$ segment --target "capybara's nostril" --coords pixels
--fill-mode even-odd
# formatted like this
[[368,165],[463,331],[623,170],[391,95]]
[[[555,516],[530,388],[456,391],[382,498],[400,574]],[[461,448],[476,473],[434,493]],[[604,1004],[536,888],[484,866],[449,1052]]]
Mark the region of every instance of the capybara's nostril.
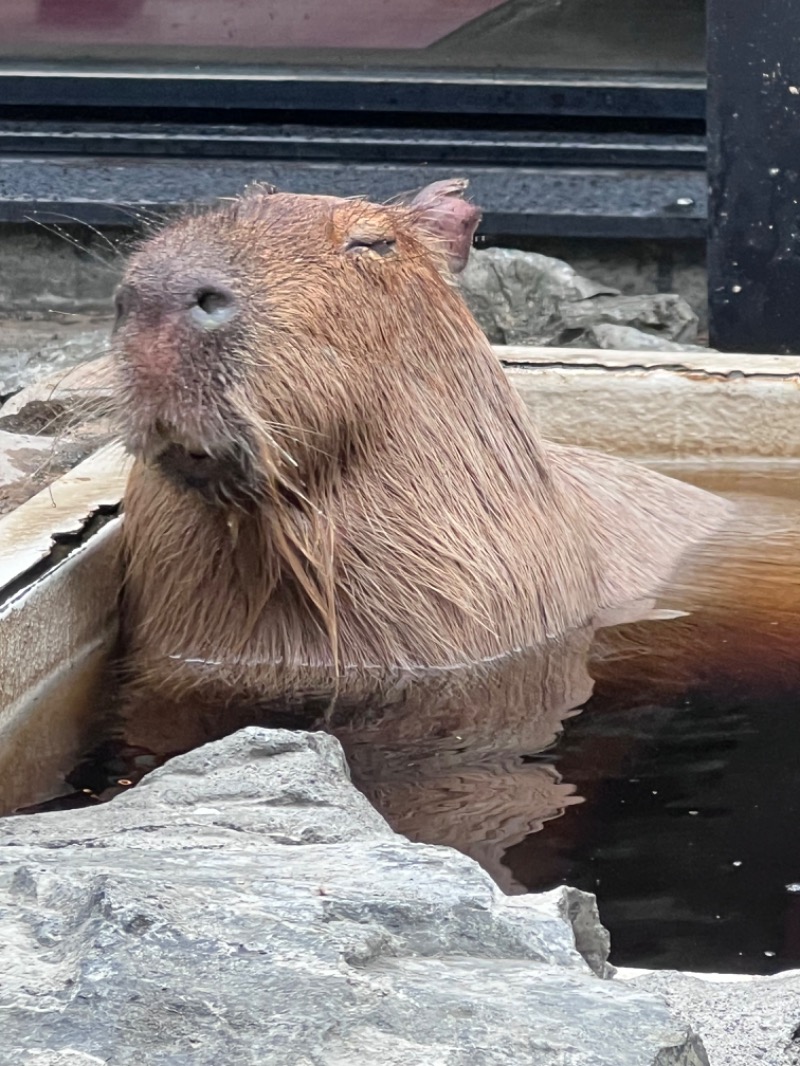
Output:
[[194,294],[190,314],[195,323],[205,329],[215,329],[227,323],[235,316],[236,310],[235,298],[231,292],[218,286],[205,286],[197,289]]

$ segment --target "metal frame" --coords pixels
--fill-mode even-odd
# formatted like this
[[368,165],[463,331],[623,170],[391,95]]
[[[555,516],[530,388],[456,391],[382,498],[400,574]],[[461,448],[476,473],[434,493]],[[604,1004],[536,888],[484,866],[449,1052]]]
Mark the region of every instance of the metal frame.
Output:
[[82,70],[54,69],[52,65],[14,69],[0,66],[0,110],[8,108],[59,108],[156,109],[337,112],[404,112],[410,114],[553,116],[693,120],[705,120],[704,84],[690,76],[663,77],[581,76],[569,73],[483,75],[469,72],[439,71],[270,70],[241,68],[221,70],[206,67],[200,70],[162,69],[139,71],[107,67]]
[[384,201],[403,191],[458,174],[469,179],[471,194],[484,211],[482,233],[495,235],[574,236],[652,238],[702,238],[705,232],[705,174],[701,171],[603,168],[505,167],[390,165],[294,162],[268,160],[102,159],[93,158],[13,159],[0,159],[0,220],[22,222],[34,219],[52,222],[76,221],[97,225],[127,225],[138,218],[171,210],[189,202],[209,202],[220,196],[235,196],[247,183],[260,181],[298,192],[324,191],[341,196],[365,195]]
[[171,159],[253,159],[333,163],[338,162],[433,165],[660,168],[704,170],[706,160],[705,138],[700,134],[601,132],[523,129],[514,131],[492,129],[487,119],[469,129],[446,128],[444,115],[436,127],[416,128],[369,125],[301,124],[295,115],[292,123],[227,124],[104,122],[59,123],[50,121],[0,122],[0,154],[154,158]]
[[106,67],[80,71],[31,66],[23,70],[0,68],[0,221],[63,215],[95,225],[125,222],[132,214],[170,209],[182,203],[235,194],[247,181],[264,180],[285,188],[384,198],[455,172],[468,178],[484,212],[483,233],[597,237],[702,238],[705,224],[704,87],[691,77],[576,76],[572,73],[482,75],[470,72],[204,69],[130,70]]
[[800,168],[798,164],[798,128],[800,124],[800,6],[793,0],[708,0],[709,112],[709,179],[711,194],[708,240],[710,342],[723,350],[747,350],[757,353],[800,353]]

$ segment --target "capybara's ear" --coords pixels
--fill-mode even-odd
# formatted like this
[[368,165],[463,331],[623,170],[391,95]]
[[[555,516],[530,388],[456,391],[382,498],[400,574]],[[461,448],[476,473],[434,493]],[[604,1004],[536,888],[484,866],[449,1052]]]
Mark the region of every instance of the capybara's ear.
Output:
[[467,263],[474,235],[482,216],[480,208],[463,198],[468,185],[468,179],[454,178],[433,183],[423,188],[407,201],[411,207],[418,209],[418,225],[431,236],[437,239],[446,254],[450,269],[454,274],[462,271]]

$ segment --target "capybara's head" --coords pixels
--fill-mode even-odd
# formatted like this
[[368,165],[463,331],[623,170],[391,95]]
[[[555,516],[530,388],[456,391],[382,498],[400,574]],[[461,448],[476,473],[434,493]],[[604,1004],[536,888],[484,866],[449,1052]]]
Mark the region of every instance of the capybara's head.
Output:
[[452,275],[464,266],[480,213],[462,198],[465,181],[440,182],[389,206],[331,197],[284,194],[256,186],[240,198],[175,222],[147,240],[131,259],[119,289],[113,347],[121,373],[124,429],[130,450],[157,466],[173,481],[226,504],[261,495],[278,485],[290,492],[322,475],[327,464],[348,462],[383,416],[388,396],[397,394],[397,373],[432,372],[459,340],[451,325],[460,313],[468,330],[475,328],[452,289]]

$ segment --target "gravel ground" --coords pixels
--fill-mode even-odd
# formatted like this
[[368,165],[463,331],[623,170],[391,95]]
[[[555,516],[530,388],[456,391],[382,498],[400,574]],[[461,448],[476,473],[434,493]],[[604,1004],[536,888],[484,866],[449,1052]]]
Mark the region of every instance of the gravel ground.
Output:
[[654,972],[619,969],[617,976],[642,989],[660,994],[677,1013],[685,1018],[702,1039],[712,1066],[798,1066],[800,1062],[800,971],[792,971],[770,977],[745,977],[722,975],[694,975],[668,971]]

